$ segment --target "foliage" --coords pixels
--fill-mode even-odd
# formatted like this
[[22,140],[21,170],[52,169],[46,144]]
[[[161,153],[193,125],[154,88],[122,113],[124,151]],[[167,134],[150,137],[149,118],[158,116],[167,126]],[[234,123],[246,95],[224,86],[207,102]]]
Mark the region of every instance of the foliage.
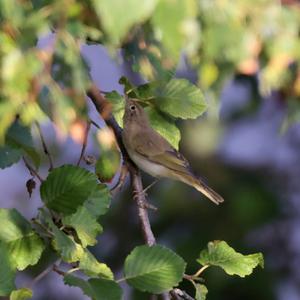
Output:
[[[80,46],[87,43],[100,43],[116,58],[122,47],[123,58],[132,61],[132,69],[145,79],[145,83],[134,87],[126,77],[119,79],[124,88],[124,96],[115,91],[106,92],[106,99],[110,102],[112,113],[121,127],[125,97],[138,98],[148,113],[152,126],[177,149],[181,137],[176,120],[194,119],[206,112],[210,114],[213,103],[205,97],[208,93],[214,99],[218,98],[225,79],[237,73],[252,76],[260,72],[260,87],[262,96],[275,89],[285,94],[289,109],[284,125],[299,121],[300,74],[299,69],[299,39],[300,13],[296,6],[281,6],[278,1],[264,0],[254,1],[164,0],[117,0],[63,1],[53,0],[29,1],[5,0],[0,2],[0,30],[1,82],[0,97],[0,168],[4,169],[24,158],[34,165],[30,171],[34,178],[39,170],[41,154],[34,142],[30,131],[40,122],[52,122],[62,136],[70,134],[75,125],[89,120],[86,93],[92,84],[87,63],[81,55]],[[184,275],[186,262],[171,250],[159,245],[151,246],[139,246],[133,249],[124,262],[124,278],[116,280],[112,271],[105,263],[99,261],[86,247],[97,245],[97,238],[102,232],[102,217],[109,209],[111,192],[104,183],[111,180],[119,169],[122,157],[116,144],[107,145],[97,136],[100,155],[95,164],[95,173],[75,165],[65,164],[51,170],[45,180],[41,179],[40,194],[43,206],[32,221],[28,221],[15,209],[0,209],[1,228],[0,235],[0,296],[10,295],[12,299],[25,299],[31,297],[31,291],[25,288],[16,289],[14,282],[16,273],[38,263],[43,250],[51,248],[63,262],[77,264],[62,276],[67,285],[80,287],[84,293],[93,299],[121,299],[122,293],[119,282],[124,280],[135,289],[156,293],[169,291],[184,279],[190,280],[195,288],[195,299],[205,299],[208,289],[198,282],[203,270],[210,266],[219,266],[229,275],[245,276],[251,274],[255,267],[263,264],[262,254],[241,255],[223,241],[210,242],[207,249],[201,251],[198,262],[204,266],[194,275]],[[185,60],[198,76],[194,83],[174,76],[180,60]],[[43,47],[38,43],[42,36],[49,36],[49,47]],[[68,273],[78,271],[88,275],[87,281]]]

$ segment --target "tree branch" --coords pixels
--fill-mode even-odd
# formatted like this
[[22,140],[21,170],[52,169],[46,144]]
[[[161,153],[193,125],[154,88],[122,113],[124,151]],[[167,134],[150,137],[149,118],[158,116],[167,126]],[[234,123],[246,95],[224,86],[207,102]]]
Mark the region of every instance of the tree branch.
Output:
[[81,152],[79,158],[77,162],[77,166],[79,166],[82,159],[84,155],[87,144],[88,136],[91,124],[91,121],[88,120],[86,126],[84,137],[84,140],[83,140]]
[[37,121],[35,124],[36,124],[40,137],[43,149],[43,150],[45,154],[48,158],[49,162],[49,170],[50,172],[53,168],[53,161],[50,153],[47,146],[44,138],[42,132],[40,125]]
[[32,175],[30,176],[37,177],[41,183],[44,181],[42,177],[38,174],[37,170],[34,169],[28,162],[23,155],[23,160],[25,164],[25,165],[29,171],[29,173]]
[[154,235],[152,231],[149,219],[147,208],[147,202],[143,190],[142,182],[139,170],[133,163],[130,159],[122,141],[122,130],[119,126],[116,121],[111,114],[111,104],[108,102],[95,85],[92,85],[87,92],[88,97],[89,97],[95,106],[96,109],[100,114],[108,126],[110,126],[114,132],[115,136],[124,159],[128,167],[129,172],[131,176],[131,182],[133,193],[136,195],[133,197],[137,204],[139,218],[145,243],[150,246],[156,243]]

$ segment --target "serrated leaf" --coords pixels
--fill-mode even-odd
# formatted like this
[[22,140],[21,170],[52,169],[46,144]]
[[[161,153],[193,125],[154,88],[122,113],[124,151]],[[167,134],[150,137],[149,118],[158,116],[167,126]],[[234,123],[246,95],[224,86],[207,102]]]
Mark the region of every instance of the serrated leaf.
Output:
[[158,111],[150,107],[149,107],[145,109],[148,115],[150,121],[151,127],[157,131],[159,133],[165,138],[166,138],[171,145],[177,150],[179,146],[179,142],[181,137],[180,132],[175,123],[175,122],[166,116],[164,116]]
[[81,206],[97,188],[97,177],[92,173],[82,168],[71,165],[64,165],[64,166],[54,169],[50,172],[47,178],[42,184],[40,190],[41,197],[46,206],[58,212],[69,214],[75,213],[79,206]]
[[118,92],[114,91],[110,92],[105,94],[105,98],[112,104],[112,111],[113,115],[120,127],[123,127],[123,118],[125,106],[125,100]]
[[207,287],[203,284],[195,284],[196,291],[195,295],[195,299],[198,300],[206,300],[206,298],[208,291]]
[[207,107],[205,102],[204,97],[199,88],[194,85],[188,81],[184,79],[171,79],[167,84],[156,91],[155,103],[160,110],[176,118],[188,119],[189,118],[195,118],[199,116],[205,112]]
[[124,271],[126,281],[132,286],[140,290],[158,294],[170,290],[181,281],[184,273],[186,264],[182,258],[169,249],[159,245],[153,246],[138,246],[128,255],[125,262]]
[[63,225],[72,227],[76,231],[77,235],[81,242],[84,248],[90,245],[95,245],[97,242],[96,237],[102,230],[102,226],[98,223],[96,219],[88,210],[88,209],[81,205],[74,214],[66,216],[62,219]]
[[100,263],[93,255],[93,254],[86,249],[85,250],[85,251],[79,262],[79,268],[88,276],[97,276],[99,277],[108,279],[113,280],[114,277],[112,272],[110,268],[105,264],[104,263]]
[[84,294],[90,297],[94,300],[121,300],[122,296],[122,291],[118,284],[114,281],[106,279],[94,278],[90,279],[87,281],[71,275],[66,275],[64,279],[65,284],[81,288]]
[[198,262],[203,265],[209,265],[218,266],[222,268],[227,274],[232,275],[237,275],[241,277],[245,277],[246,275],[250,275],[253,271],[253,269],[259,265],[263,268],[264,262],[262,253],[258,253],[247,255],[243,255],[237,252],[224,241],[216,241],[208,243],[208,249],[201,250],[200,256],[197,261]]
[[22,300],[31,299],[33,295],[33,291],[27,288],[22,288],[14,291],[10,294],[10,300]]
[[36,233],[32,229],[30,224],[17,210],[13,209],[0,209],[0,217],[2,228],[0,234],[0,243],[6,246],[9,252],[9,256],[11,261],[15,266],[19,270],[23,270],[30,265],[36,264],[40,258],[42,253],[44,249],[44,245],[42,241]]
[[56,251],[58,251],[64,261],[69,263],[79,261],[82,256],[83,256],[84,252],[84,250],[81,245],[80,245],[74,241],[73,237],[70,236],[66,234],[57,227],[52,220],[52,219],[45,210],[41,210],[42,215],[45,221],[49,226],[50,229],[54,237],[53,238],[52,243],[53,241],[53,246]]
[[7,249],[3,243],[0,243],[0,296],[5,296],[9,295],[11,291],[15,289],[15,285],[14,283],[16,270],[14,266],[10,263],[10,255]]
[[12,148],[11,146],[5,145],[0,147],[0,168],[3,169],[9,167],[15,163],[17,163],[20,159],[23,153],[21,149]]
[[106,214],[110,206],[111,196],[110,192],[108,188],[105,184],[98,184],[97,189],[93,191],[85,202],[84,205],[89,211],[93,216],[98,218],[100,216]]
[[104,28],[108,35],[109,39],[114,45],[118,45],[125,36],[130,28],[136,23],[144,21],[149,17],[153,10],[157,1],[155,0],[146,0],[142,1],[138,0],[129,0],[125,1],[115,0],[93,0],[92,3],[97,14],[100,18]]

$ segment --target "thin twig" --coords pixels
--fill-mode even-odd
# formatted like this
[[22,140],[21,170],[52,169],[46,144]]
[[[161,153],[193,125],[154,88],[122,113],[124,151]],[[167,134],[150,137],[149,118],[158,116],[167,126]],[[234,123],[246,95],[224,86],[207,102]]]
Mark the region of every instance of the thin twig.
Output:
[[29,171],[31,175],[31,176],[36,177],[38,178],[41,183],[45,180],[38,174],[37,170],[34,169],[28,162],[23,155],[23,160],[25,164],[25,165]]
[[58,265],[54,264],[52,267],[52,270],[60,275],[65,276],[66,274],[67,273],[63,271],[58,268]]
[[37,121],[35,124],[36,124],[40,137],[42,144],[43,150],[45,154],[48,158],[50,167],[49,166],[49,171],[51,171],[52,170],[54,166],[53,165],[53,161],[50,153],[47,146],[44,138],[42,132],[40,125]]
[[87,143],[89,131],[90,130],[91,122],[92,121],[88,120],[86,126],[85,135],[84,133],[84,138],[81,151],[80,156],[77,162],[77,165],[78,167],[84,155],[86,147],[87,147]]
[[58,266],[61,262],[61,259],[58,259],[54,264],[52,263],[44,270],[40,273],[32,280],[28,286],[28,288],[32,289],[32,288],[36,283],[42,279],[49,273],[52,271],[53,271],[53,266],[57,264]]
[[96,122],[91,119],[89,119],[90,123],[96,127],[97,129],[101,129],[101,128]]

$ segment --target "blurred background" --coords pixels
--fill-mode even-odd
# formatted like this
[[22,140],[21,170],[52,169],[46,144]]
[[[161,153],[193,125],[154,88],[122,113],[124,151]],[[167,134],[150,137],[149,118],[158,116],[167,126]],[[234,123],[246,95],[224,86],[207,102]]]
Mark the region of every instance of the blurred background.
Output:
[[[185,50],[180,52],[180,63],[169,63],[169,58],[164,52],[162,59],[165,67],[170,69],[176,78],[186,78],[201,88],[209,107],[208,111],[196,120],[186,120],[176,122],[181,132],[180,150],[190,162],[195,172],[224,197],[225,203],[217,207],[187,185],[163,179],[148,191],[148,201],[158,208],[157,212],[150,211],[151,224],[158,242],[171,248],[184,258],[188,264],[187,274],[193,274],[197,269],[196,258],[210,240],[224,240],[241,253],[263,252],[265,259],[265,268],[255,270],[253,275],[243,278],[227,276],[222,270],[210,268],[203,274],[209,291],[207,298],[211,300],[296,300],[300,299],[300,183],[300,112],[299,108],[300,82],[299,60],[300,56],[300,5],[298,1],[197,1],[199,6],[198,27],[192,22],[186,24],[193,37]],[[123,94],[123,88],[118,82],[120,77],[125,74],[133,84],[141,84],[156,77],[158,68],[144,51],[147,47],[131,38],[113,55],[105,46],[81,44],[81,52],[89,68],[92,79],[104,91],[116,90]],[[121,277],[124,260],[133,247],[143,243],[135,204],[132,200],[130,188],[127,181],[122,191],[114,197],[111,208],[102,221],[105,230],[92,252],[111,267],[117,278]],[[0,206],[7,208],[17,207],[27,218],[35,216],[37,207],[42,206],[37,188],[29,200],[25,183],[30,177],[22,162],[0,172]],[[68,135],[63,135],[52,124],[45,122],[42,126],[45,138],[54,157],[56,166],[66,163],[75,163],[80,153],[83,128],[79,123],[74,123]],[[86,299],[79,289],[64,286],[57,274],[51,273],[35,286],[34,299]],[[96,130],[90,132],[87,154],[99,157]],[[29,282],[43,267],[39,266],[19,275],[17,283]],[[124,284],[125,299],[147,299],[148,295],[134,291]],[[90,117],[103,127],[103,123],[90,102],[88,106]],[[53,36],[48,34],[38,40],[38,48],[47,47]],[[143,173],[143,182],[146,187],[154,179]],[[45,158],[40,172],[46,177],[48,165]],[[192,288],[187,282],[183,282],[181,287],[191,292]],[[44,265],[48,264],[51,254],[45,253]],[[41,148],[36,132],[34,132],[37,147]],[[138,28],[137,38],[142,29]],[[140,68],[137,73],[136,62]]]

